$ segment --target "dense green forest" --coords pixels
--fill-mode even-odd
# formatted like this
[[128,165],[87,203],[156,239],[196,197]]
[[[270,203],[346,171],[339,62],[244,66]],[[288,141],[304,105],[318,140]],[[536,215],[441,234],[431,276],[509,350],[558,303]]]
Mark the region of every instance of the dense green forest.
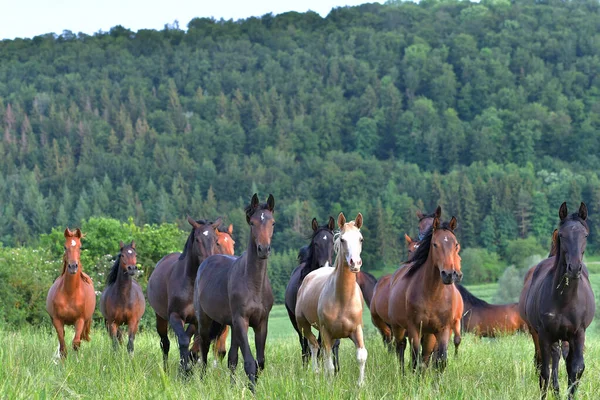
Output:
[[[591,230],[587,249],[600,252],[597,217],[600,213],[599,145],[600,109],[600,3],[596,1],[422,1],[418,4],[399,2],[333,9],[325,19],[314,13],[292,13],[235,21],[192,19],[184,31],[177,26],[133,32],[121,26],[91,36],[66,32],[0,42],[0,239],[4,246],[38,248],[51,245],[43,240],[53,227],[78,226],[92,217],[109,217],[141,227],[147,224],[175,223],[187,231],[185,216],[214,219],[221,215],[234,224],[238,254],[245,248],[248,230],[242,209],[256,191],[263,200],[272,192],[276,200],[274,250],[292,263],[298,248],[307,242],[312,216],[322,220],[343,210],[351,219],[360,211],[365,217],[364,266],[371,271],[396,265],[404,256],[404,232],[416,235],[416,209],[430,211],[439,203],[446,217],[457,215],[464,258],[518,263],[517,256],[546,252],[560,203],[566,200],[573,211],[583,199],[589,207]],[[471,279],[481,281],[496,280],[503,271],[493,271]]]

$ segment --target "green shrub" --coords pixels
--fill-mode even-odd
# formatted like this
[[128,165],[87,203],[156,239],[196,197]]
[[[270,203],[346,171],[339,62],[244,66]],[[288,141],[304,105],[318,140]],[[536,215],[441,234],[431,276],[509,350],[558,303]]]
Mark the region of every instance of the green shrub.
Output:
[[506,261],[510,264],[514,265],[518,268],[525,268],[528,258],[535,255],[542,256],[547,256],[549,251],[541,247],[537,241],[533,236],[531,236],[525,239],[521,239],[509,240],[506,249]]
[[463,279],[465,284],[496,282],[505,268],[505,264],[499,260],[498,255],[483,248],[468,248],[461,251],[461,256],[462,260],[461,265],[461,269],[463,273]]

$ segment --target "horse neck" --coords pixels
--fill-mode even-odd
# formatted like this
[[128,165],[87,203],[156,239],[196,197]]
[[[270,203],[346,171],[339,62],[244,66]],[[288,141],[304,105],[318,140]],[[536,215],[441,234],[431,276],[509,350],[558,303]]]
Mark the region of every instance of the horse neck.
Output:
[[349,299],[354,295],[357,282],[357,274],[350,271],[345,255],[340,252],[336,258],[335,275],[335,285],[336,299],[343,303]]
[[63,265],[63,285],[65,293],[72,293],[78,290],[82,279],[81,274],[81,262],[79,261],[79,265],[76,274],[71,274],[67,271],[66,258]]
[[446,285],[442,281],[439,270],[435,265],[433,261],[431,249],[428,256],[422,268],[424,276],[423,283],[427,297],[434,297],[440,294]]
[[195,280],[199,266],[206,257],[202,257],[202,255],[198,256],[191,251],[186,255],[185,270],[185,275],[189,277],[193,280]]
[[555,263],[552,272],[553,276],[552,283],[552,290],[553,296],[557,301],[559,303],[567,303],[576,293],[580,279],[567,279],[565,275],[567,269],[567,265],[565,257],[558,244],[557,247],[557,254],[555,258]]
[[119,264],[118,269],[119,267],[119,272],[118,272],[115,284],[118,289],[118,293],[128,294],[130,292],[132,285],[132,277],[128,274],[123,273],[121,270],[121,266]]
[[250,233],[248,247],[246,253],[246,262],[244,266],[244,274],[246,277],[248,284],[255,288],[257,293],[262,293],[267,276],[267,263],[268,259],[262,259],[258,257],[257,250],[257,246],[253,237]]

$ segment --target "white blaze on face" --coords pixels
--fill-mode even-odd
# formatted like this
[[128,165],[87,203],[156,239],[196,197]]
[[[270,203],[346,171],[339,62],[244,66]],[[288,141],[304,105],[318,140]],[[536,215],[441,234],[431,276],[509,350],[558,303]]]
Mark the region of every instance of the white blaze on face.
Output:
[[448,240],[447,236],[445,236],[444,239],[445,242],[449,241]]
[[264,213],[261,213],[261,218],[260,216],[262,222],[263,220],[264,222]]
[[76,245],[76,241],[73,239],[72,238],[71,245],[73,247],[77,246]]
[[420,244],[416,244],[415,243],[414,248],[419,248]]
[[323,240],[327,240],[327,236],[325,234],[323,237]]
[[205,236],[208,236],[208,230],[207,230],[203,232],[204,237]]
[[354,229],[343,234],[343,237],[346,242],[346,251],[347,249],[346,257],[346,261],[349,265],[351,259],[356,265],[357,263],[360,265],[361,260],[362,242],[361,244],[362,235],[358,229]]
[[228,238],[226,236],[224,239],[225,242],[228,242]]
[[132,254],[133,252],[130,248],[127,252],[128,254]]

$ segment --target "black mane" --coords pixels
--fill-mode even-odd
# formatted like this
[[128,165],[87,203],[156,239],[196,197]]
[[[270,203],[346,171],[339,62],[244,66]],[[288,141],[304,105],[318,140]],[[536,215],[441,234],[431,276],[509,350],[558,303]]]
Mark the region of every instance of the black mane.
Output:
[[454,285],[456,286],[459,291],[464,302],[467,303],[471,304],[471,306],[476,307],[485,307],[490,306],[490,304],[483,300],[475,296],[470,292],[463,286],[459,284]]
[[[425,233],[423,239],[419,241],[419,246],[415,252],[412,260],[411,261],[412,264],[408,266],[408,270],[405,276],[411,276],[415,274],[426,261],[429,255],[429,254],[433,232],[433,227],[430,227]],[[442,222],[437,230],[446,230],[452,232],[449,226],[449,222]]]
[[[193,245],[194,235],[195,228],[192,228],[190,235],[189,235],[185,245],[184,244],[184,249],[182,253],[180,254],[179,259],[180,260],[184,260],[187,255],[188,249],[190,252]],[[211,224],[213,223],[206,220],[196,220],[197,224],[204,225]]]
[[120,263],[122,253],[119,253],[110,271],[107,276],[106,281],[107,286],[115,283],[117,279],[119,273]]
[[314,243],[314,239],[323,231],[326,231],[332,234],[334,233],[326,226],[323,226],[313,232],[310,239],[311,241],[309,245],[306,245],[299,249],[298,258],[299,265],[304,263],[301,273],[301,281],[311,272],[315,269],[313,265],[314,261],[313,259],[314,255],[314,251],[313,247]]

